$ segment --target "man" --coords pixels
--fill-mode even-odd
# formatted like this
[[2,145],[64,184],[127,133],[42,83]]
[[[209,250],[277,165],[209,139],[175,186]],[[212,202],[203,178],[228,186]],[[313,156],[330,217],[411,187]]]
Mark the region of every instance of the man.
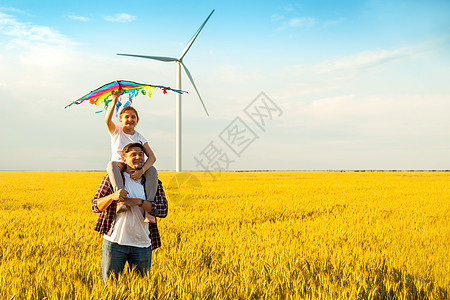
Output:
[[[161,246],[161,242],[157,223],[144,223],[144,210],[157,217],[162,218],[167,217],[168,205],[161,181],[158,180],[156,195],[153,201],[145,201],[146,195],[144,188],[145,177],[143,176],[137,182],[131,179],[130,174],[136,170],[141,169],[144,164],[144,147],[139,143],[131,143],[124,147],[122,153],[126,169],[122,172],[124,179],[124,188],[114,192],[108,174],[103,178],[91,202],[91,208],[94,213],[100,213],[99,217],[94,230],[103,235],[102,262],[102,276],[105,283],[111,273],[117,277],[123,270],[127,261],[131,267],[135,267],[140,274],[150,271],[152,251]],[[117,201],[121,201],[130,208],[122,213],[116,214]],[[157,172],[153,167],[147,171]]]

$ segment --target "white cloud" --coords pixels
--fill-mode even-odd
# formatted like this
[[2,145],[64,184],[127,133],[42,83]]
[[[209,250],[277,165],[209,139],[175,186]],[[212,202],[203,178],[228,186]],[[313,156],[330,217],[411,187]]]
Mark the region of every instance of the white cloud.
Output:
[[51,44],[66,45],[74,45],[75,43],[65,36],[57,31],[49,27],[45,26],[40,26],[28,23],[20,22],[13,16],[0,12],[0,34],[14,38],[8,46],[21,45],[25,45],[29,42],[39,42]]
[[332,60],[325,61],[313,67],[313,71],[317,73],[324,73],[335,72],[364,70],[376,67],[385,64],[387,64],[403,60],[408,59],[416,55],[421,50],[418,48],[398,48],[400,49],[388,50],[380,50],[368,51],[352,55],[341,57],[330,59]]
[[257,80],[261,77],[258,74],[240,66],[234,65],[222,65],[217,69],[217,73],[216,78],[224,83],[231,84],[235,82],[247,82],[253,80]]
[[113,16],[107,16],[104,18],[106,21],[115,22],[123,22],[121,23],[131,22],[135,20],[136,18],[135,16],[128,14],[124,13],[120,13]]
[[271,21],[273,22],[277,22],[282,20],[283,18],[284,20],[284,16],[282,15],[277,14],[273,14],[271,17]]
[[292,18],[287,22],[287,26],[290,27],[298,28],[305,27],[312,27],[316,25],[317,24],[317,20],[314,18],[308,17],[304,17],[302,18]]
[[43,44],[41,45],[35,45],[29,48],[18,56],[18,62],[23,65],[31,65],[45,67],[51,67],[69,65],[71,64],[71,61],[73,52],[65,47],[50,45]]
[[70,15],[69,17],[70,19],[84,22],[89,21],[89,18],[87,17],[75,15]]
[[279,16],[273,15],[272,18],[272,22],[280,22],[281,24],[280,26],[276,28],[276,30],[281,31],[289,29],[311,28],[315,27],[319,25],[319,21],[315,18],[309,17],[297,17],[291,18],[286,20],[284,16]]
[[299,158],[292,168],[313,169],[444,169],[448,168],[450,161],[447,154],[449,149],[448,145],[450,121],[446,114],[450,109],[450,94],[435,94],[413,95],[405,94],[393,95],[361,96],[349,94],[340,96],[319,98],[310,103],[298,101],[283,104],[284,114],[278,125],[280,135],[291,135],[291,142],[280,141],[285,144],[278,149],[296,149],[293,154]]
[[[396,95],[358,96],[349,94],[340,96],[320,98],[308,103],[297,101],[285,103],[283,108],[287,113],[280,127],[293,128],[307,128],[317,132],[323,130],[346,133],[350,136],[369,139],[381,137],[396,136],[401,140],[404,136],[417,137],[416,142],[420,143],[421,138],[425,139],[429,136],[447,134],[447,129],[450,125],[450,121],[445,115],[450,109],[450,94],[438,94],[410,95],[406,94]],[[333,138],[329,134],[317,134],[318,137]]]
[[0,7],[0,11],[5,11],[15,13],[20,13],[29,15],[31,15],[22,10],[16,8],[8,7]]
[[[73,53],[72,47],[78,44],[56,30],[47,26],[41,26],[26,22],[21,22],[14,16],[0,12],[0,34],[9,37],[2,46],[5,51],[3,51],[5,59],[2,59],[2,68],[10,70],[9,72],[17,73],[27,66],[31,66],[39,68],[37,71],[41,77],[52,72],[50,69],[39,69],[49,67],[62,67],[70,64]],[[24,70],[22,76],[25,78],[24,74],[31,74],[30,70]]]
[[282,7],[282,10],[289,12],[291,12],[295,11],[300,8],[302,8],[302,4],[298,3],[293,3],[295,4],[288,4]]
[[288,29],[314,28],[318,28],[327,29],[341,24],[342,20],[332,20],[322,21],[312,17],[296,17],[286,20],[286,17],[275,14],[271,16],[271,20],[273,23],[282,21],[280,26],[276,29],[280,31]]
[[[373,94],[397,91],[402,93],[408,90],[412,92],[428,92],[433,85],[432,90],[436,90],[448,73],[445,68],[434,68],[432,74],[431,69],[422,67],[426,65],[435,64],[439,49],[443,47],[440,41],[423,42],[419,45],[389,49],[382,49],[359,52],[350,55],[333,57],[314,64],[300,64],[287,66],[274,75],[278,79],[273,79],[284,83],[284,88],[279,95],[284,99],[298,98],[303,99],[310,99],[311,95],[346,94],[350,93]],[[425,80],[434,76],[437,80]],[[419,81],[422,76],[423,80]]]
[[277,31],[290,30],[295,30],[309,28],[322,29],[326,29],[335,26],[339,25],[345,18],[339,18],[336,20],[320,20],[314,17],[302,16],[297,12],[302,5],[298,3],[293,3],[279,8],[282,14],[275,13],[271,15],[271,22],[280,24],[276,29]]
[[322,24],[323,28],[327,28],[339,25],[342,21],[342,18],[341,20],[337,21],[339,20],[332,20],[324,21]]
[[448,68],[435,68],[437,54],[440,47],[439,41],[430,41],[407,47],[366,51],[346,56],[337,57],[315,64],[306,64],[287,67],[278,74],[274,82],[284,82],[284,86],[271,94],[285,113],[277,126],[281,135],[291,135],[292,143],[285,143],[284,148],[295,149],[305,157],[304,161],[297,164],[305,168],[320,168],[333,169],[348,168],[437,169],[448,168],[450,161],[447,157],[450,121],[446,114],[450,109],[450,95],[443,79],[448,77]]

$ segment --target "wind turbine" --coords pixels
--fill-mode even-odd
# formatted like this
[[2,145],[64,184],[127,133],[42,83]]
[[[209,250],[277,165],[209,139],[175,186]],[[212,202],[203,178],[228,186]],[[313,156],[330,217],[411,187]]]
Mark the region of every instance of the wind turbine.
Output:
[[[215,10],[213,10],[206,19],[191,39],[187,44],[183,50],[179,58],[168,57],[154,56],[141,55],[127,54],[117,54],[117,55],[137,57],[150,59],[157,60],[165,62],[175,62],[177,65],[177,84],[176,89],[181,90],[181,67],[183,68],[186,74],[195,90],[206,113],[209,117],[209,114],[201,97],[197,88],[189,71],[183,62],[183,59],[204,26],[207,22]],[[177,92],[176,113],[176,172],[181,172],[182,166],[182,156],[181,145],[182,141],[181,108],[181,99],[182,95]]]

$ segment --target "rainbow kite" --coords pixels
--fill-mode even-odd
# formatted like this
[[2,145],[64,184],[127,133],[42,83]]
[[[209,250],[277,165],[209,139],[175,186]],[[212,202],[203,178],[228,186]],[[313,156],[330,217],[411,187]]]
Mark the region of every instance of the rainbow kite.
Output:
[[[151,89],[157,88],[162,90],[165,95],[169,91],[177,92],[181,94],[186,92],[179,90],[173,89],[169,87],[138,83],[130,81],[126,81],[120,80],[121,81],[116,81],[106,84],[99,88],[92,91],[86,95],[72,102],[65,107],[66,109],[74,104],[78,105],[88,100],[91,104],[100,105],[101,102],[104,105],[103,110],[95,112],[98,113],[107,110],[109,104],[112,100],[111,95],[113,91],[118,90],[122,88],[124,92],[118,99],[116,110],[116,114],[120,107],[125,107],[132,104],[133,98],[139,94],[140,91],[144,95],[148,95],[149,99],[152,95]],[[125,97],[129,97],[123,101]]]

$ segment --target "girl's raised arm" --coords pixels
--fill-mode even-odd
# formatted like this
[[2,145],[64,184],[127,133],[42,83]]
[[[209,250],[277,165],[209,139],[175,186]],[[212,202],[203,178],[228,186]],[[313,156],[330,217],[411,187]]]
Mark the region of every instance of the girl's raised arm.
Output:
[[124,93],[122,89],[117,90],[119,91],[113,91],[112,94],[112,103],[108,108],[105,118],[105,120],[108,130],[110,133],[111,135],[115,130],[115,124],[112,120],[112,118],[116,104],[117,104],[117,98]]
[[154,153],[151,149],[148,143],[148,142],[144,144],[144,153],[146,154],[147,158],[147,159],[145,162],[144,166],[143,166],[145,170],[147,170],[155,163],[156,159],[156,157]]

